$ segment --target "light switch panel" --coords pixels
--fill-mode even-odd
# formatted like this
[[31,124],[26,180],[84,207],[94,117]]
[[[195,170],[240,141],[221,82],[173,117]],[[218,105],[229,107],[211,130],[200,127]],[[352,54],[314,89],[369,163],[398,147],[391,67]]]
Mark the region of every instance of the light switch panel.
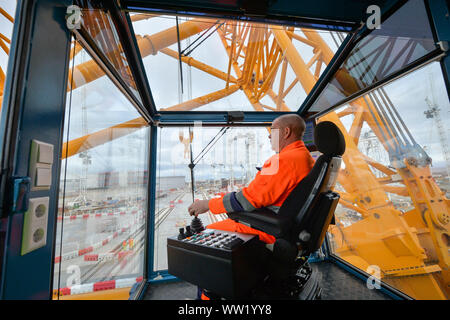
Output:
[[47,168],[41,168],[37,167],[36,170],[36,181],[35,185],[38,187],[49,187],[51,184],[51,169]]
[[38,152],[37,163],[53,164],[53,145],[41,142],[35,140],[38,146]]
[[51,144],[36,140],[32,140],[31,145],[29,167],[29,175],[32,179],[31,184],[31,191],[40,190],[49,190],[51,186],[52,176],[52,166],[54,155],[54,146]]

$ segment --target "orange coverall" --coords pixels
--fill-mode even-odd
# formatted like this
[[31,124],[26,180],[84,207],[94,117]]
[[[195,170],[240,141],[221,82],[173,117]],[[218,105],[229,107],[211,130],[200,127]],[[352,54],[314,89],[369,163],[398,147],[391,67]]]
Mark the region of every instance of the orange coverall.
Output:
[[[208,203],[209,209],[213,214],[217,214],[236,211],[252,211],[257,208],[266,207],[276,212],[283,203],[290,193],[297,185],[311,170],[314,164],[314,161],[304,144],[300,139],[288,145],[279,152],[267,160],[261,170],[256,175],[249,185],[238,192],[228,193],[221,197],[211,199]],[[258,235],[260,240],[266,243],[274,243],[276,239],[273,236],[230,219],[226,219],[209,225],[206,228],[228,231],[245,233]]]

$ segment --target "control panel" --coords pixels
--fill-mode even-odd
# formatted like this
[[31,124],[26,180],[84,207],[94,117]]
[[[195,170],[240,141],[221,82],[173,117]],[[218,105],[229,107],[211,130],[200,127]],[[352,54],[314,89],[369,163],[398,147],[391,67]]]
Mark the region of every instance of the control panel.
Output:
[[244,242],[244,240],[235,233],[222,232],[220,231],[207,229],[207,230],[201,232],[185,238],[181,241],[188,243],[194,244],[207,247],[211,247],[226,250],[231,250]]
[[168,273],[200,287],[211,291],[223,297],[230,298],[241,298],[246,297],[251,289],[264,278],[267,255],[267,250],[264,243],[258,240],[258,236],[254,235],[219,230],[205,229],[191,234],[192,224],[186,233],[180,229],[179,235],[167,238]]

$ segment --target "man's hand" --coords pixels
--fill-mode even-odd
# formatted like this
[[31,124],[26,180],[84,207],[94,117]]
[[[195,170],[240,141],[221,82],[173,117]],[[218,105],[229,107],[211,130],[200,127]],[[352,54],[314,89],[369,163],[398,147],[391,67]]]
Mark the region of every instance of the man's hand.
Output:
[[209,200],[199,200],[197,201],[196,201],[189,206],[188,211],[191,216],[195,215],[196,217],[200,214],[207,212],[209,209],[209,208],[208,204]]

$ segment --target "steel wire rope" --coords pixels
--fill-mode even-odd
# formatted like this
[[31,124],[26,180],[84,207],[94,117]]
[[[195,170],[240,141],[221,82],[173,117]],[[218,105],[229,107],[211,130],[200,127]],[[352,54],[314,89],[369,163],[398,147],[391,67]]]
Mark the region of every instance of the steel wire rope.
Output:
[[380,117],[381,121],[386,129],[386,132],[391,140],[394,144],[395,150],[396,148],[398,153],[399,152],[401,148],[401,147],[400,143],[394,143],[396,139],[395,140],[395,136],[396,136],[391,123],[387,117],[386,113],[383,108],[375,99],[372,92],[368,92],[367,95],[371,101],[377,112],[379,117]]
[[[205,38],[193,48],[190,50],[185,54],[182,55],[187,56],[188,56],[199,46],[205,41],[219,29],[225,22],[222,23],[216,27],[216,29],[209,34],[210,35],[205,36]],[[191,45],[192,47],[192,44]]]
[[[200,35],[191,43],[184,49],[179,53],[184,54],[185,51],[194,45],[194,43],[201,39],[204,35],[216,25],[220,20],[216,20],[216,22],[212,23],[211,26]],[[189,54],[184,55],[186,56]]]
[[380,88],[383,93],[388,105],[390,105],[390,106],[402,125],[403,128],[411,140],[414,145],[418,144],[417,143],[412,135],[410,131],[405,124],[402,118],[395,107],[387,93],[383,87],[381,88]]
[[[370,112],[375,123],[380,130],[381,135],[382,135],[386,142],[386,145],[388,149],[388,153],[394,152],[396,151],[391,149],[396,149],[397,153],[400,146],[394,144],[393,148],[389,145],[388,140],[395,141],[392,123],[387,117],[383,109],[380,105],[376,103],[370,92],[363,96],[363,100],[365,101],[367,107]],[[364,77],[372,71],[370,67],[366,67],[366,72],[358,69],[363,67],[361,63],[365,61],[362,57],[358,60],[361,62],[356,62],[356,53],[347,58],[350,62],[352,60],[354,71],[360,73],[359,79],[362,81]],[[374,113],[367,99],[368,97],[373,105],[376,111],[379,116],[382,123],[387,128],[386,133],[389,137],[385,135],[380,124],[376,118]],[[338,34],[339,37],[342,41],[342,35]],[[361,54],[358,49],[358,55],[362,55]]]
[[383,138],[386,143],[384,144],[388,152],[390,156],[394,150],[393,151],[392,146],[388,143],[388,138],[383,131],[381,126],[367,100],[366,96],[364,96],[362,97],[371,115],[374,122],[380,131],[381,134]]
[[[196,165],[206,154],[220,139],[226,132],[229,128],[230,127],[222,127],[221,129],[210,141],[197,156],[193,161],[194,164]],[[211,145],[207,151],[206,148]],[[198,158],[200,157],[201,155],[201,158],[199,160]],[[213,143],[214,139],[216,141]],[[220,133],[220,137],[219,135]]]
[[[401,138],[402,138],[404,147],[408,147],[406,146],[409,145],[408,141],[405,136],[400,134],[398,129],[398,124],[395,120],[396,119],[392,119],[392,113],[391,113],[389,109],[388,111],[385,104],[381,103],[376,94],[379,91],[375,90],[369,94],[371,95],[376,102],[383,114],[387,122],[390,129],[395,137],[398,141],[399,144],[401,142]],[[390,119],[387,113],[391,116],[391,118]],[[392,120],[394,120],[394,123],[393,122]]]
[[193,153],[192,146],[191,131],[191,127],[189,127],[189,140],[190,154],[190,158],[191,162],[189,166],[190,170],[191,180],[191,188],[192,198],[192,202],[195,202],[195,193],[194,178],[194,174],[193,170],[195,165],[193,163]]

